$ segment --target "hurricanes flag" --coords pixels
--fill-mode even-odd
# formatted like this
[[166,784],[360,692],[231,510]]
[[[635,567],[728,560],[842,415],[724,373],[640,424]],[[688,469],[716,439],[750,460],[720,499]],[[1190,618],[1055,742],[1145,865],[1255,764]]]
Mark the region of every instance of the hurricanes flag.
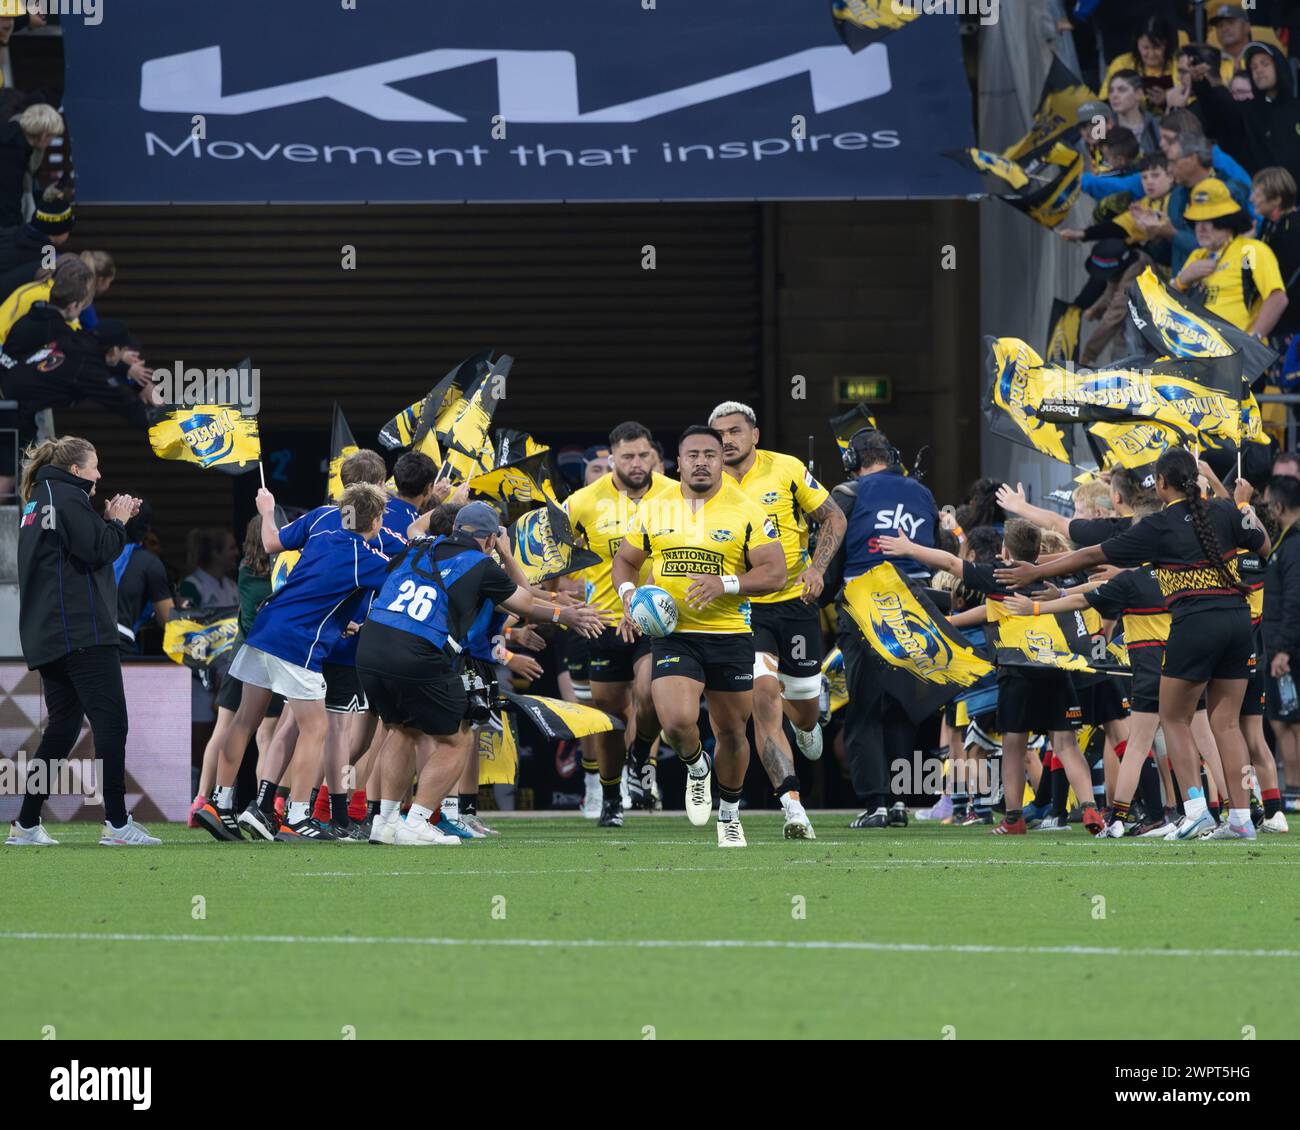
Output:
[[551,466],[549,448],[543,447],[537,451],[508,464],[499,465],[486,473],[475,475],[470,481],[471,490],[478,495],[493,500],[504,512],[509,523],[523,513],[547,502],[561,503],[563,498],[556,488],[557,478]]
[[529,720],[547,740],[575,740],[594,734],[625,730],[625,724],[623,720],[594,707],[538,695],[522,695],[503,689],[502,694],[505,700]]
[[454,402],[439,415],[436,422],[437,439],[442,448],[444,460],[450,467],[454,482],[468,481],[479,470],[479,463],[491,426],[493,413],[506,392],[506,380],[513,362],[509,355],[502,355],[487,371],[483,373],[458,395]]
[[822,674],[826,681],[828,689],[830,711],[832,715],[848,703],[847,681],[842,651],[836,646],[826,656],[822,664]]
[[852,409],[829,420],[840,454],[846,450],[853,435],[862,430],[877,430],[877,422],[864,403],[859,403]]
[[844,588],[844,606],[860,629],[877,662],[881,683],[901,704],[915,723],[924,720],[953,698],[963,688],[971,686],[992,669],[990,664],[953,631],[921,589],[912,588],[891,562],[884,562],[848,582]]
[[1058,58],[1054,56],[1042,89],[1031,128],[1024,137],[1004,151],[1004,155],[1014,160],[1022,158],[1061,138],[1076,127],[1080,106],[1096,97],[1088,86],[1079,78]]
[[335,401],[333,409],[333,416],[331,438],[331,454],[328,474],[327,499],[331,501],[337,500],[343,492],[340,474],[341,465],[349,456],[356,453],[359,448],[349,427],[339,404]]
[[238,633],[238,608],[221,608],[203,611],[174,610],[164,627],[163,652],[175,662],[197,670],[210,667],[219,660],[233,658],[230,653]]
[[990,609],[994,612],[997,637],[996,657],[999,666],[1050,668],[1084,673],[1129,675],[1131,670],[1118,662],[1110,650],[1102,628],[1101,615],[1094,609],[1029,616],[996,616],[999,605],[990,601]]
[[243,474],[256,466],[261,456],[257,417],[231,405],[207,404],[194,407],[176,407],[168,410],[148,429],[151,449],[162,459],[189,462],[206,469],[213,468],[228,474]]
[[1048,365],[1077,365],[1079,361],[1082,307],[1056,298],[1053,302],[1049,323],[1048,337],[1044,358]]
[[[409,406],[382,427],[377,438],[387,450],[397,450],[414,446],[414,440],[426,415],[426,407],[432,412],[428,419],[435,421],[440,413],[452,404],[461,390],[466,387],[487,370],[491,349],[473,355],[458,364],[423,398]],[[441,459],[430,454],[439,463]]]
[[576,545],[568,517],[558,505],[547,500],[546,506],[531,510],[519,517],[511,527],[512,552],[532,585],[585,569],[600,562],[598,554]]
[[842,40],[852,53],[856,53],[881,40],[891,33],[902,29],[921,15],[922,10],[919,2],[910,5],[903,0],[833,0],[831,6],[832,20]]
[[500,732],[491,726],[484,725],[478,729],[479,785],[504,784],[514,784],[517,776],[518,762],[518,749],[513,720],[508,712],[502,712]]
[[[1090,424],[1087,429],[1088,441],[1101,469],[1109,469],[1117,466],[1154,476],[1154,466],[1165,450],[1184,445],[1185,433],[1180,429],[1152,421],[1142,421],[1137,423],[1122,422],[1116,423],[1098,422]],[[1154,486],[1154,477],[1146,484],[1144,476],[1144,485]]]
[[1073,461],[1065,445],[1066,434],[1058,425],[1040,419],[1036,413],[1042,394],[1042,359],[1028,344],[1017,338],[987,338],[990,381],[983,407],[990,427],[995,434],[1030,447],[1051,458],[1068,463]]

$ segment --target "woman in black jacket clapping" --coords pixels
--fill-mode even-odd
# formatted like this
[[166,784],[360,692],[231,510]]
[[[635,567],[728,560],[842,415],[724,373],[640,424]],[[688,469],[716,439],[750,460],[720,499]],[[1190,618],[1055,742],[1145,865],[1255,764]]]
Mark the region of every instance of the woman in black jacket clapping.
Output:
[[22,503],[18,548],[20,639],[28,668],[39,671],[48,712],[47,728],[28,769],[28,790],[6,844],[15,846],[55,844],[39,823],[53,765],[68,756],[80,733],[83,716],[89,718],[100,772],[106,819],[101,845],[140,846],[160,843],[131,819],[125,808],[125,744],[128,724],[118,642],[114,564],[127,542],[124,523],[138,511],[139,500],[120,494],[109,501],[102,519],[90,505],[100,473],[95,448],[85,439],[64,436],[28,448],[21,489]]

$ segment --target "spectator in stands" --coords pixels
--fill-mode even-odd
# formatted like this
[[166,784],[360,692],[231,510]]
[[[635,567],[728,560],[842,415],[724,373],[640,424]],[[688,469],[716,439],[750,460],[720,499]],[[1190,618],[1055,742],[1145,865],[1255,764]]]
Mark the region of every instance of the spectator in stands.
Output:
[[1171,270],[1176,276],[1198,244],[1193,220],[1186,218],[1184,214],[1192,194],[1203,181],[1214,179],[1240,208],[1246,207],[1249,199],[1249,181],[1219,180],[1213,177],[1214,146],[1201,134],[1180,134],[1165,149],[1176,186],[1172,191],[1166,218],[1149,232],[1149,238],[1164,238],[1172,240]]
[[1147,19],[1141,26],[1130,50],[1116,56],[1109,65],[1101,87],[1101,97],[1108,98],[1110,82],[1120,71],[1134,71],[1141,77],[1153,107],[1163,109],[1165,91],[1173,85],[1177,77],[1175,54],[1178,40],[1173,28],[1167,20],[1154,16]]
[[1221,181],[1207,176],[1193,187],[1182,219],[1193,224],[1198,245],[1172,280],[1174,288],[1195,294],[1211,312],[1263,340],[1270,335],[1289,302],[1275,255],[1267,245],[1247,235],[1254,229],[1250,218]]
[[1110,106],[1105,102],[1092,100],[1082,103],[1077,111],[1077,136],[1076,147],[1083,156],[1086,169],[1093,172],[1109,172],[1110,167],[1104,156],[1103,148],[1114,127],[1114,117]]
[[127,543],[113,565],[117,586],[117,619],[122,651],[127,654],[142,654],[139,635],[152,621],[164,626],[174,606],[173,592],[164,565],[158,556],[144,545],[151,532],[152,509],[143,499],[137,514],[126,522]]
[[[34,280],[17,286],[0,305],[0,344],[2,344],[17,321],[28,313],[34,303],[38,301],[49,302],[55,274],[68,263],[85,263],[79,256],[69,253],[58,255],[53,269],[42,268],[38,271]],[[78,317],[68,324],[75,329],[81,328],[83,323]]]
[[[94,273],[96,282],[96,299],[106,293],[115,281],[116,273],[115,261],[108,252],[101,250],[81,251],[81,258]],[[82,312],[81,320],[84,327],[89,330],[95,330],[100,321],[93,304]]]
[[4,354],[0,354],[0,386],[8,398],[19,401],[18,424],[21,440],[25,442],[35,435],[35,415],[43,409],[65,407],[86,399],[123,417],[132,425],[143,428],[148,424],[146,405],[140,393],[152,391],[152,373],[136,354],[108,348],[91,332],[73,329],[71,324],[93,297],[94,278],[82,262],[76,260],[60,267],[48,302],[37,302],[14,326],[6,338]]
[[1251,83],[1251,98],[1237,101],[1212,73],[1200,73],[1193,85],[1206,127],[1250,171],[1277,164],[1300,174],[1300,102],[1296,99],[1291,68],[1280,50],[1270,45],[1256,43],[1246,46],[1244,70]]
[[55,137],[62,136],[64,132],[63,118],[54,107],[46,103],[38,103],[28,107],[15,119],[0,125],[0,229],[20,226],[31,213],[24,210],[23,199],[29,188],[31,176],[44,160],[45,152]]
[[1261,220],[1258,229],[1258,236],[1274,253],[1287,291],[1288,305],[1273,332],[1280,348],[1285,349],[1300,327],[1300,213],[1296,213],[1297,185],[1293,175],[1284,167],[1266,167],[1254,176],[1252,191],[1252,203]]
[[189,572],[179,586],[178,594],[190,609],[203,610],[238,606],[238,587],[232,577],[240,559],[240,547],[232,532],[225,529],[192,529],[187,538],[187,565]]
[[1300,452],[1285,452],[1277,456],[1271,472],[1274,477],[1285,476],[1296,478],[1300,478]]
[[59,248],[66,243],[75,224],[75,217],[71,206],[60,211],[50,212],[38,209],[30,222],[0,231],[0,293],[7,295],[23,284],[33,280],[40,269],[55,265],[46,261],[46,247]]
[[1108,100],[1116,124],[1130,130],[1137,139],[1142,153],[1150,154],[1160,151],[1159,120],[1146,109],[1144,92],[1141,77],[1136,70],[1122,69],[1112,73],[1109,86]]
[[1253,36],[1250,20],[1243,6],[1238,4],[1229,4],[1220,8],[1208,21],[1213,30],[1223,57],[1220,80],[1226,84],[1237,70],[1244,69],[1244,56],[1252,42]]

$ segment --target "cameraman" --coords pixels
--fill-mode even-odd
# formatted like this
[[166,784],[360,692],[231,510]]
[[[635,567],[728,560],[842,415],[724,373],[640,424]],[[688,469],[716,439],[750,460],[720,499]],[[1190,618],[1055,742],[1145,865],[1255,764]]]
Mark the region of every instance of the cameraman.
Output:
[[[485,502],[473,502],[458,510],[450,536],[413,541],[396,559],[360,633],[356,664],[368,699],[392,734],[383,747],[380,809],[372,822],[371,842],[426,846],[459,842],[459,836],[442,833],[428,821],[460,776],[466,762],[462,726],[471,705],[462,675],[464,642],[484,606],[498,605],[522,615],[542,616],[588,636],[599,635],[604,625],[597,611],[586,606],[561,607],[539,602],[527,588],[516,584],[489,555],[505,535],[496,508]],[[410,780],[406,750],[414,747],[419,775],[413,802],[404,821],[398,807]]]
[[[837,557],[845,583],[886,561],[877,543],[880,536],[903,533],[918,545],[933,546],[939,520],[937,505],[929,489],[903,473],[899,453],[880,430],[865,428],[854,433],[842,455],[845,470],[852,478],[834,488],[832,497],[844,512],[848,525]],[[844,717],[845,750],[850,766],[852,785],[865,808],[849,827],[870,828],[907,825],[906,806],[900,801],[886,812],[890,763],[897,758],[910,759],[916,730],[902,704],[879,685],[868,643],[844,608],[842,588],[838,600],[841,651],[844,657],[849,698]],[[905,575],[927,580],[929,574],[919,562],[899,558],[894,564]]]

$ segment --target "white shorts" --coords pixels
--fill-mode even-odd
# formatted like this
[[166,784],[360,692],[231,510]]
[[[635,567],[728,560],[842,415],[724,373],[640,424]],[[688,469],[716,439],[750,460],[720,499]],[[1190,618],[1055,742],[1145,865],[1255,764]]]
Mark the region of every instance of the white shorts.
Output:
[[244,683],[270,690],[289,700],[323,700],[326,695],[326,683],[322,674],[288,662],[244,643],[230,666],[229,673]]

